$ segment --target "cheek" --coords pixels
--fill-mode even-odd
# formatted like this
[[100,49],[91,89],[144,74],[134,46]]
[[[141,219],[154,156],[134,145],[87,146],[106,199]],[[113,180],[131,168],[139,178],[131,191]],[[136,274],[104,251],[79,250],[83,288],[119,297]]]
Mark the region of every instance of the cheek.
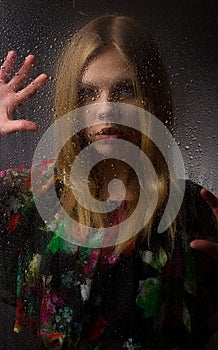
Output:
[[140,108],[144,108],[144,104],[143,103],[140,99],[135,97],[135,98],[130,99],[129,98],[128,103],[132,105]]

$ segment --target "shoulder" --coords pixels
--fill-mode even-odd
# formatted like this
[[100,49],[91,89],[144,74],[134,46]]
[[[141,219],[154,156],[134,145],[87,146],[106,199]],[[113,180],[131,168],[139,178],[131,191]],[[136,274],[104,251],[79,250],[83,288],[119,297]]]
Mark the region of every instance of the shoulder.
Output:
[[18,217],[29,204],[33,202],[32,189],[32,178],[33,174],[36,175],[35,178],[45,178],[45,184],[43,188],[44,190],[48,187],[50,182],[50,178],[54,172],[54,170],[52,174],[51,169],[54,169],[54,160],[45,161],[41,161],[31,166],[20,167],[16,167],[5,170],[0,171],[0,205],[1,225],[11,220],[12,217]]
[[31,178],[32,174],[36,174],[40,177],[46,175],[46,177],[52,168],[53,170],[55,164],[53,160],[43,160],[31,165],[32,166],[19,166],[7,169],[8,170],[0,170],[0,181],[1,185],[0,189],[1,193],[5,190],[13,189],[13,193],[15,188],[16,189],[20,191],[18,192],[22,192],[22,190],[31,190]]

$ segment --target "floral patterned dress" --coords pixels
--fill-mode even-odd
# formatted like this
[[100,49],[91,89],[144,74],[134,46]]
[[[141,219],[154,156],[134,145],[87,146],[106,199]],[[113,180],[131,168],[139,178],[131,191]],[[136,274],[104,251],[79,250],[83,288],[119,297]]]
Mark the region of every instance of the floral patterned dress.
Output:
[[[64,225],[58,211],[49,227],[45,225],[36,208],[31,191],[30,168],[17,168],[1,172],[1,198],[0,203],[1,217],[0,240],[0,296],[3,301],[16,306],[16,322],[14,328],[15,332],[31,330],[40,341],[40,349],[96,350],[137,349],[167,349],[204,349],[209,339],[218,329],[218,264],[210,258],[201,253],[190,251],[189,242],[195,238],[205,238],[215,241],[217,233],[215,221],[209,208],[201,199],[199,193],[200,187],[188,181],[185,196],[181,211],[185,212],[182,224],[179,226],[172,253],[169,248],[167,231],[161,235],[153,231],[149,244],[141,241],[139,237],[118,255],[112,248],[87,248],[78,246],[61,238]],[[47,191],[51,183],[48,175],[53,165],[52,161],[39,163],[36,170],[39,176],[47,176],[47,186],[41,191]],[[115,224],[122,215],[130,210],[131,202],[123,201],[119,209],[115,210],[111,219]],[[61,188],[61,182],[57,174],[54,174],[57,193]]]

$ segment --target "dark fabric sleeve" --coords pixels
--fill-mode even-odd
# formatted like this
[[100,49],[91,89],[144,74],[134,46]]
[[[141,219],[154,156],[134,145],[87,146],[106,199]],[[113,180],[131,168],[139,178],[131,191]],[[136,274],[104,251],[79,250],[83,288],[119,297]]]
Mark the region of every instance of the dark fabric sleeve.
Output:
[[[196,272],[196,299],[192,301],[191,309],[195,309],[195,315],[193,335],[196,338],[200,348],[200,344],[205,344],[214,333],[218,331],[218,261],[204,253],[192,249],[192,254],[195,260]],[[205,239],[214,242],[218,242],[218,228],[216,219],[210,207],[200,195],[200,191],[202,187],[189,181],[187,183],[185,200],[186,210],[186,217],[188,241],[189,242],[195,239]]]
[[184,226],[186,227],[186,234],[189,240],[200,239],[207,239],[213,242],[218,242],[218,227],[216,219],[210,207],[205,200],[201,197],[200,192],[202,188],[201,186],[194,183],[190,181],[186,181],[186,188],[184,201],[184,205],[181,209],[185,209],[185,217],[183,218],[186,223]]

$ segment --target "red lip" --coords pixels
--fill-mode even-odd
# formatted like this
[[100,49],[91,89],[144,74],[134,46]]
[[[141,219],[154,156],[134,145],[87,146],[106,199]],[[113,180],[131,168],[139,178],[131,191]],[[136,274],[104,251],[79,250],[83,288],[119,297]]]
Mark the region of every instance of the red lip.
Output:
[[109,136],[109,135],[111,136],[115,135],[119,135],[118,129],[114,127],[106,127],[108,128],[104,128],[100,130],[100,131],[96,133],[96,136],[101,135],[105,135]]
[[109,139],[115,139],[119,138],[119,135],[95,135],[95,140],[103,140],[106,139],[104,140]]
[[120,137],[120,134],[117,128],[115,127],[106,127],[108,128],[103,128],[98,132],[95,134],[95,138],[96,140],[111,139],[116,139]]

